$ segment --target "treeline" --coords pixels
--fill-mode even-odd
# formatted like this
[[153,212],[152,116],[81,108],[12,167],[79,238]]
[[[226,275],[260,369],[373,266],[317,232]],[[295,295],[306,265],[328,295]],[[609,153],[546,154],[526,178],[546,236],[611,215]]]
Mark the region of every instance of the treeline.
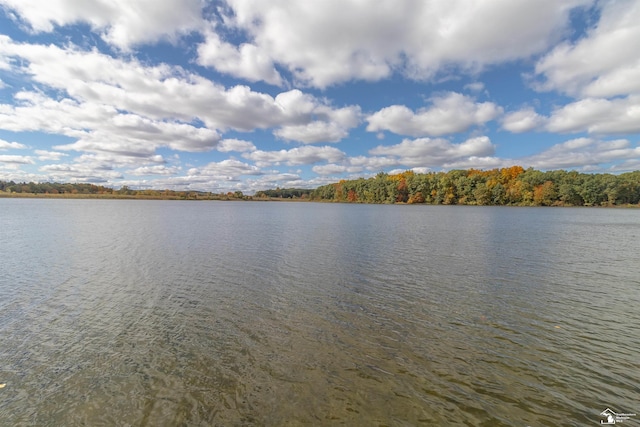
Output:
[[618,175],[608,174],[590,174],[561,170],[543,172],[532,168],[525,170],[519,165],[507,168],[488,170],[457,170],[420,174],[409,171],[398,174],[390,175],[382,172],[370,179],[343,180],[337,183],[321,186],[311,192],[310,199],[320,201],[352,202],[361,203],[422,203],[429,204],[543,206],[601,206],[634,205],[640,204],[640,171],[631,172]]
[[150,189],[136,190],[123,185],[120,189],[116,189],[88,183],[40,183],[28,182],[16,183],[12,181],[0,181],[0,195],[33,195],[37,196],[66,197],[129,198],[192,200],[249,200],[252,196],[246,196],[240,191],[221,193],[194,191],[156,190]]
[[28,182],[16,183],[13,181],[0,181],[0,190],[9,193],[53,194],[111,194],[114,190],[110,188],[87,183],[40,183]]
[[275,188],[277,189],[264,190],[256,192],[255,196],[261,198],[280,198],[291,199],[298,198],[303,199],[308,198],[313,190],[308,189],[290,188]]
[[126,186],[116,189],[88,183],[16,183],[12,181],[0,181],[0,195],[30,195],[50,197],[144,198],[152,199],[205,200],[248,200],[264,198],[274,198],[363,203],[383,203],[483,205],[546,206],[605,206],[640,205],[640,171],[618,174],[590,174],[561,170],[543,172],[532,168],[525,170],[519,165],[507,168],[488,170],[458,170],[420,174],[409,171],[392,175],[382,172],[370,179],[343,180],[337,183],[321,186],[314,190],[290,188],[258,191],[253,197],[244,195],[241,191],[222,193],[146,189],[137,191]]

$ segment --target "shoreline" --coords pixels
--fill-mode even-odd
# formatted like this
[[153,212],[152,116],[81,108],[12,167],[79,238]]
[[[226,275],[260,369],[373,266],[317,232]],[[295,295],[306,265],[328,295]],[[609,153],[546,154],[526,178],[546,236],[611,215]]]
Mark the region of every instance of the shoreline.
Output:
[[44,193],[9,193],[0,191],[0,199],[6,199],[10,198],[21,199],[77,199],[110,200],[156,200],[179,201],[226,201],[249,202],[279,202],[328,203],[334,203],[360,205],[397,205],[430,206],[456,206],[473,207],[482,206],[505,207],[533,207],[556,208],[616,208],[639,209],[640,205],[556,205],[552,206],[532,205],[480,205],[452,204],[448,205],[442,204],[416,203],[397,202],[395,203],[374,203],[352,202],[325,200],[313,200],[305,198],[289,198],[245,196],[242,198],[238,198],[221,195],[198,194],[170,195],[165,196],[159,195],[132,195],[107,193],[95,194],[80,194],[64,193],[60,194]]

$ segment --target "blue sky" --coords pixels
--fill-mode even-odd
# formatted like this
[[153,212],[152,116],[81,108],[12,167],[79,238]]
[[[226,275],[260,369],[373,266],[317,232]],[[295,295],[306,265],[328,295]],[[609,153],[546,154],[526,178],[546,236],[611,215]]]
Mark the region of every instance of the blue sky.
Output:
[[640,0],[545,0],[334,0],[312,1],[270,0],[0,0],[0,179],[20,181],[90,182],[107,186],[223,192],[240,190],[247,193],[277,187],[313,187],[340,180],[411,169],[420,172],[473,168],[488,169],[518,165],[544,170],[559,169],[617,173],[640,169]]

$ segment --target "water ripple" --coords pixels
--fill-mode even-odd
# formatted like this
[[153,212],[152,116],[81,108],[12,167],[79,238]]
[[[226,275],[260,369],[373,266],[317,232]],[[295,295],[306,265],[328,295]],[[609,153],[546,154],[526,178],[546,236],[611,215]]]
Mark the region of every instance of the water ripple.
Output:
[[5,272],[0,280],[1,382],[8,385],[0,391],[0,419],[10,425],[442,425],[586,425],[599,422],[599,413],[607,407],[623,412],[636,412],[640,366],[637,360],[640,289],[634,257],[640,247],[632,231],[640,227],[636,213],[628,210],[516,209],[345,205],[53,200],[2,200],[0,250]]

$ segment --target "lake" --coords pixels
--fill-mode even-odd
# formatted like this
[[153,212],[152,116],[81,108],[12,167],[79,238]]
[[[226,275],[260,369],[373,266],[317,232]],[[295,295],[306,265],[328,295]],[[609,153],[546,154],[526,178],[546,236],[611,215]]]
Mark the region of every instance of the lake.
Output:
[[530,208],[247,202],[213,202],[110,200],[0,199],[0,385],[0,425],[97,426],[381,425],[551,426],[599,424],[606,407],[618,413],[640,413],[640,210],[595,208]]

